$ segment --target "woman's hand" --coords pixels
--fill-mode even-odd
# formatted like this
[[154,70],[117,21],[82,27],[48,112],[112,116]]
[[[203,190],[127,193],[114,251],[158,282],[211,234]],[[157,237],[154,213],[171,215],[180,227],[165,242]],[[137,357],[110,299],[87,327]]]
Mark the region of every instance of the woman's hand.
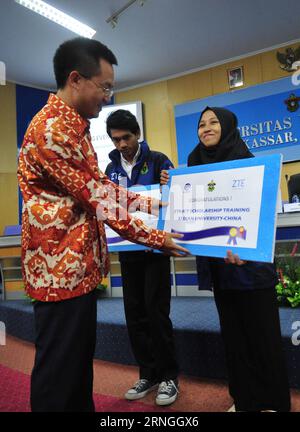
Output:
[[245,261],[240,259],[238,255],[237,254],[233,254],[232,251],[229,250],[228,249],[226,258],[224,259],[227,264],[234,264],[240,266],[245,264],[247,262]]

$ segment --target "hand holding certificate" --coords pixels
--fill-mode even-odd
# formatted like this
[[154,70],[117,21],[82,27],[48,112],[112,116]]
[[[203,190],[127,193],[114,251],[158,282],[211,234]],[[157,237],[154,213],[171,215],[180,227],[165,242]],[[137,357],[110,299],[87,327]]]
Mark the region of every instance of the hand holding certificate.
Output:
[[268,157],[258,158],[252,158],[214,164],[177,169],[169,171],[170,180],[168,186],[164,188],[162,200],[170,202],[168,208],[162,211],[159,227],[167,231],[180,233],[184,236],[178,241],[193,254],[216,257],[225,257],[228,249],[239,255],[235,259],[232,253],[227,256],[229,262],[241,263],[238,257],[247,260],[273,262],[276,221],[276,204],[280,176],[281,162],[281,155],[273,155]]

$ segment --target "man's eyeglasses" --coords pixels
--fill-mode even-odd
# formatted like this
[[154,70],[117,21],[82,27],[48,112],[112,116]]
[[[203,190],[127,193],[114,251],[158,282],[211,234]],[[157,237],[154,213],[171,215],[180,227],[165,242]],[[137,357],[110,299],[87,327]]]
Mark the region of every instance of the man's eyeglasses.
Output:
[[125,135],[124,135],[120,137],[111,137],[111,140],[116,144],[120,143],[122,140],[127,141],[129,141],[130,138],[132,138],[132,134],[127,134]]
[[97,88],[102,90],[105,95],[105,96],[110,98],[112,97],[114,93],[114,89],[110,87],[104,86],[103,84],[99,84],[92,80],[92,78],[90,78],[80,73],[81,76],[87,80],[91,81]]

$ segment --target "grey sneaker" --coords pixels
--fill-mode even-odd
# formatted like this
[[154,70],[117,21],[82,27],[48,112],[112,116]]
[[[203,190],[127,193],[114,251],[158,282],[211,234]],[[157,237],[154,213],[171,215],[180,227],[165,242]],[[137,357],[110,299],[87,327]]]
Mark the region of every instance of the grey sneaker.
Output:
[[159,386],[156,398],[156,404],[161,406],[162,405],[168,405],[173,403],[177,398],[179,392],[178,387],[179,389],[177,380],[165,380],[167,381],[162,381]]
[[125,394],[125,398],[128,400],[136,400],[142,398],[148,394],[150,392],[156,388],[157,388],[158,384],[153,382],[146,379],[139,379],[134,385],[133,387],[128,390]]

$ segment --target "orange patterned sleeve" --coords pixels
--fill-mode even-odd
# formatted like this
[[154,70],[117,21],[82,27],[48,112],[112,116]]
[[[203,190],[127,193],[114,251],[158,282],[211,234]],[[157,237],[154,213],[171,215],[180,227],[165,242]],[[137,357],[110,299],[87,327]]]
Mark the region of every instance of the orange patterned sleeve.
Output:
[[166,239],[166,233],[160,230],[148,228],[141,219],[133,218],[127,211],[133,205],[138,210],[151,211],[151,198],[143,197],[116,185],[97,169],[93,169],[80,150],[78,143],[74,141],[64,133],[52,128],[43,133],[35,132],[35,150],[31,155],[31,159],[34,158],[44,176],[61,189],[72,196],[84,206],[86,210],[108,225],[121,236],[133,242],[159,249],[163,247]]

